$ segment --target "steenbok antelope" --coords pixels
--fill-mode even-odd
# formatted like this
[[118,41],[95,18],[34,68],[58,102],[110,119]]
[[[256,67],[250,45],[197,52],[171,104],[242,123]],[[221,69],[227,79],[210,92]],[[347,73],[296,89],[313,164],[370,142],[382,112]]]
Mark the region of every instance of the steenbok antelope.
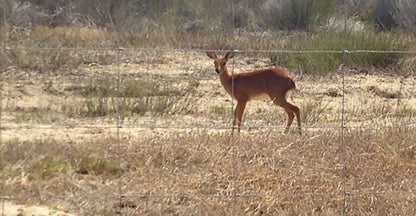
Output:
[[216,53],[211,51],[206,51],[206,53],[210,58],[214,59],[215,71],[219,74],[220,80],[224,88],[231,96],[237,100],[237,105],[234,114],[233,131],[237,123],[238,127],[238,131],[239,133],[244,110],[248,101],[261,99],[269,97],[273,102],[275,104],[284,108],[288,115],[287,125],[283,133],[287,134],[295,116],[297,119],[299,132],[301,135],[301,126],[300,111],[298,107],[286,101],[286,95],[288,91],[295,89],[295,84],[293,80],[283,68],[272,68],[231,75],[228,71],[226,65],[227,61],[233,57],[234,53],[229,52],[223,57],[218,57]]

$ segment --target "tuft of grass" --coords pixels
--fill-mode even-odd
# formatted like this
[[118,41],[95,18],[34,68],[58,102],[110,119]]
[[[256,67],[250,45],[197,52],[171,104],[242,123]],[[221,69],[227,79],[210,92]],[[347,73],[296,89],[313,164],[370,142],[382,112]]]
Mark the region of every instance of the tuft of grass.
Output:
[[80,111],[80,115],[83,117],[97,117],[109,115],[115,115],[118,111],[118,104],[116,100],[116,98],[100,97],[89,97],[91,98],[86,98],[83,103],[84,107],[85,108]]
[[413,75],[416,70],[416,56],[414,55],[407,55],[400,59],[399,64],[398,64],[400,68],[404,73],[406,75]]
[[[86,141],[85,145],[75,145],[75,143],[61,140],[56,140],[52,138],[30,140],[26,141],[11,140],[4,143],[3,149],[4,153],[3,158],[3,169],[7,171],[10,178],[17,177],[23,172],[28,176],[29,180],[36,181],[44,181],[57,173],[78,173],[94,175],[115,175],[120,170],[117,157],[104,154],[107,143],[114,141],[109,138],[105,139],[100,139],[93,143]],[[19,164],[24,164],[24,166],[19,166]]]
[[369,89],[369,91],[373,92],[375,95],[384,98],[389,99],[393,99],[400,98],[401,96],[401,92],[397,90],[389,89],[383,89],[379,87],[375,86],[370,86]]
[[171,96],[181,94],[180,90],[170,88],[169,83],[174,82],[182,82],[182,80],[178,78],[173,79],[170,77],[151,77],[147,79],[145,78],[132,78],[127,77],[126,80],[121,80],[117,90],[117,81],[110,76],[106,76],[105,78],[92,80],[88,83],[84,84],[73,85],[65,88],[65,91],[70,91],[80,96],[88,98],[89,97],[119,97],[138,98],[143,97],[166,96]]
[[396,110],[395,116],[402,119],[405,118],[409,118],[409,120],[412,120],[416,115],[416,109],[408,102],[401,102],[398,106]]
[[48,115],[44,113],[36,112],[29,112],[25,113],[19,113],[16,115],[14,117],[12,121],[16,123],[29,123],[27,122],[34,123],[43,123],[43,124],[47,123],[51,123],[55,121],[55,119]]
[[349,122],[372,121],[377,122],[383,120],[388,120],[395,115],[394,109],[394,105],[396,105],[396,102],[392,102],[388,100],[379,98],[374,99],[370,98],[365,98],[359,102],[354,105],[347,106],[346,111],[349,115]]
[[118,160],[116,157],[96,158],[85,156],[82,159],[78,160],[72,160],[71,165],[73,169],[76,173],[85,174],[101,175],[106,174],[115,175],[118,173],[119,169],[118,164]]
[[315,125],[326,118],[328,109],[329,109],[329,103],[323,101],[323,97],[319,99],[310,99],[304,102],[301,107],[302,115],[301,114],[302,122],[303,122],[310,125]]
[[84,51],[68,49],[58,46],[51,48],[47,48],[39,46],[32,47],[22,46],[19,45],[15,48],[8,50],[9,54],[7,55],[11,64],[23,69],[30,69],[51,72],[60,69],[67,69],[76,68],[81,65],[93,63],[97,64],[106,65],[115,63],[114,54],[112,50],[94,50]]
[[[12,65],[23,69],[38,70],[44,71],[62,69],[75,68],[82,64],[96,63],[97,64],[110,64],[115,62],[113,49],[109,48],[108,50],[98,49],[84,50],[86,49],[77,50],[71,48],[100,47],[112,47],[114,38],[113,34],[101,29],[84,27],[65,27],[59,26],[55,28],[40,26],[33,29],[18,30],[13,27],[7,27],[9,32],[7,40],[8,48],[4,53],[4,60],[5,65]],[[72,49],[67,49],[69,47]]]
[[70,117],[91,117],[112,116],[116,116],[120,112],[121,116],[143,115],[147,113],[156,114],[162,114],[168,112],[173,105],[176,101],[174,97],[166,96],[159,96],[149,97],[149,96],[133,98],[114,97],[108,97],[98,96],[96,97],[88,97],[84,98],[81,102],[66,104],[61,105],[61,110],[66,115]]
[[210,111],[215,114],[218,115],[223,115],[227,113],[228,112],[227,108],[223,105],[214,105],[210,107]]
[[28,166],[26,171],[28,175],[30,180],[40,181],[47,178],[54,173],[62,173],[67,171],[71,169],[71,167],[69,163],[61,158],[57,156],[53,155],[44,155],[44,156],[35,161],[31,164]]
[[[82,97],[81,102],[61,105],[61,109],[67,116],[74,117],[78,116],[85,117],[91,117],[108,116],[117,115],[119,111],[122,116],[143,115],[147,113],[156,114],[161,114],[171,112],[176,112],[177,103],[184,104],[180,108],[182,112],[186,112],[190,110],[191,103],[186,101],[189,95],[193,93],[192,87],[198,83],[178,78],[173,79],[169,77],[160,77],[145,79],[132,79],[124,82],[120,82],[118,91],[116,81],[108,77],[104,79],[93,81],[85,85],[71,86],[66,88],[67,91],[71,91]],[[172,83],[176,83],[186,88],[184,89],[172,88]],[[183,99],[184,101],[178,101]]]
[[59,43],[63,45],[69,46],[92,45],[101,45],[106,42],[107,43],[112,40],[112,35],[104,29],[92,28],[87,27],[67,26],[58,26],[53,28],[45,26],[38,26],[33,29],[33,34],[32,34],[34,41],[40,41],[46,43]]
[[40,108],[34,107],[22,108],[18,107],[14,109],[15,113],[13,117],[12,121],[16,123],[36,123],[45,124],[52,123],[58,120],[56,116],[52,115],[51,114],[51,109],[50,107],[46,107]]

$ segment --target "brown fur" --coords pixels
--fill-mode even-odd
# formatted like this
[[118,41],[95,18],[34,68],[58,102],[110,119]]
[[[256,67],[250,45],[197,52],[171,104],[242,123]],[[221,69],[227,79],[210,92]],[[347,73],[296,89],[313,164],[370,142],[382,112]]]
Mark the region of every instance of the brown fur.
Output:
[[227,69],[226,64],[229,59],[233,57],[233,53],[228,52],[223,58],[219,58],[215,52],[207,52],[207,55],[214,60],[215,69],[219,74],[222,85],[229,94],[237,100],[237,106],[235,112],[233,126],[238,125],[238,130],[239,132],[243,113],[247,102],[265,95],[269,96],[274,103],[284,108],[288,115],[288,122],[284,133],[287,133],[294,118],[296,116],[298,123],[299,133],[301,133],[301,127],[300,112],[298,107],[286,101],[286,96],[287,92],[296,88],[295,82],[293,80],[283,68],[273,68],[251,71],[251,72],[235,74],[231,75]]

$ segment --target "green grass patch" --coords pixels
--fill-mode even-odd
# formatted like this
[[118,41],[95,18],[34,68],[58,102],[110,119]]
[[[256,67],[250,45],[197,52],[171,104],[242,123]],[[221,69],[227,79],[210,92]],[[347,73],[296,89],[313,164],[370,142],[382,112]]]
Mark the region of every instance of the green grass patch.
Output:
[[78,160],[75,156],[74,158],[70,157],[75,155],[61,156],[51,155],[47,155],[39,160],[31,164],[27,167],[27,171],[31,180],[42,180],[47,178],[55,173],[75,172],[81,174],[104,175],[104,174],[115,175],[119,172],[118,163],[116,157],[102,158],[98,156],[100,155],[86,156],[84,155],[82,159]]
[[77,161],[78,160],[72,160],[72,165],[76,172],[82,174],[90,174],[101,175],[106,173],[110,174],[115,175],[120,171],[118,165],[118,159],[115,157],[99,158],[87,157],[89,156],[84,156],[81,160]]
[[127,77],[126,81],[122,81],[117,85],[117,81],[108,77],[101,80],[96,80],[84,85],[69,86],[64,90],[70,91],[82,98],[79,102],[71,103],[66,103],[61,106],[62,113],[70,117],[88,117],[111,116],[115,116],[119,114],[122,116],[143,115],[147,113],[154,114],[162,114],[170,112],[177,112],[179,108],[181,112],[187,112],[191,110],[190,94],[192,94],[194,90],[193,86],[197,85],[197,81],[184,79],[178,77],[157,76],[146,78],[137,78]]
[[23,172],[28,176],[29,180],[38,181],[45,180],[58,173],[67,173],[72,175],[72,173],[95,175],[105,175],[114,176],[120,171],[118,157],[115,155],[106,154],[106,149],[115,141],[111,138],[101,139],[93,141],[85,141],[82,145],[69,141],[57,140],[48,138],[46,139],[36,139],[29,141],[23,141],[13,140],[4,142],[2,152],[3,170],[10,178],[15,177],[19,177]]
[[46,178],[54,173],[60,173],[65,172],[71,169],[71,167],[69,163],[61,158],[57,156],[53,155],[48,155],[44,157],[42,157],[37,161],[32,164],[30,164],[30,166],[27,171],[31,180],[41,180]]
[[[170,86],[169,81],[179,82],[183,81],[180,79],[172,80],[168,77],[153,77],[149,79],[144,78],[122,81],[121,80],[118,86],[117,84],[117,80],[113,79],[110,77],[106,77],[101,80],[94,80],[89,83],[85,85],[71,86],[64,89],[67,91],[72,91],[77,94],[83,97],[126,97],[141,97],[164,96],[170,96],[180,94],[180,90],[176,89],[169,88]],[[117,89],[117,85],[119,88],[119,90]]]
[[[309,51],[339,51],[348,50],[352,51],[361,50],[387,51],[390,50],[407,50],[408,41],[398,35],[391,33],[376,33],[372,31],[351,33],[347,36],[341,33],[334,33],[320,32],[314,33],[308,37],[297,39],[286,45],[286,49],[290,50]],[[275,53],[270,56],[271,61],[277,64],[285,64],[289,69],[301,70],[309,74],[316,75],[324,75],[331,71],[336,70],[344,61],[351,65],[362,67],[388,67],[396,65],[399,61],[402,55],[395,53],[377,53],[373,52],[353,53],[346,53],[345,57],[343,53],[318,53],[296,54],[290,55],[283,59],[277,58]]]
[[70,117],[89,117],[112,116],[116,116],[119,114],[123,117],[127,116],[138,115],[143,115],[147,113],[156,114],[162,114],[168,111],[172,106],[175,102],[175,98],[170,97],[166,96],[158,96],[150,97],[146,96],[146,97],[129,98],[121,97],[92,97],[84,98],[83,102],[72,104],[65,104],[61,106],[63,113]]
[[51,123],[57,120],[48,115],[44,113],[38,112],[28,112],[26,113],[19,113],[15,115],[12,121],[16,123],[43,123],[41,124]]

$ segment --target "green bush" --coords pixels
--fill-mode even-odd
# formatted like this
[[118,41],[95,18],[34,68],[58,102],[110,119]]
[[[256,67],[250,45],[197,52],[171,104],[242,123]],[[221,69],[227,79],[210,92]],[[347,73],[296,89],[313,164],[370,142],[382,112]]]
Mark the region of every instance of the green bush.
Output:
[[305,29],[309,29],[313,23],[316,23],[327,16],[328,14],[333,12],[335,8],[335,0],[293,0],[289,1],[285,0],[267,0],[263,5],[262,11],[264,23],[268,26],[273,26],[274,28],[286,30]]
[[[322,52],[291,54],[283,63],[287,68],[301,70],[309,74],[322,75],[334,70],[344,61],[349,64],[360,67],[388,67],[397,64],[402,56],[396,53],[360,52],[353,52],[360,50],[388,51],[389,50],[407,50],[407,44],[406,40],[392,33],[384,33],[380,34],[368,31],[351,33],[346,36],[341,33],[334,33],[318,32],[313,34],[309,37],[297,40],[292,43],[288,43],[286,48],[287,50],[326,51],[337,51],[333,53],[320,53]],[[343,50],[354,51],[351,53],[347,53],[344,60]],[[275,55],[271,55],[271,61],[276,60]]]

